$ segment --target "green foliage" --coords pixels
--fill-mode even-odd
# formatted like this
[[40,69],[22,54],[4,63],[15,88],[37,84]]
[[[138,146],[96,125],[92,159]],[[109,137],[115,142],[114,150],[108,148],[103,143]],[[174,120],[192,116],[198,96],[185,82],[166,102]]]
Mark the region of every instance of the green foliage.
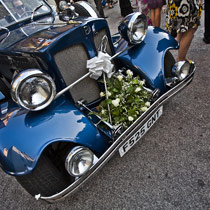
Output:
[[[141,80],[138,76],[133,78],[133,72],[129,70],[126,71],[126,76],[120,73],[114,74],[111,79],[106,79],[107,87],[107,92],[108,98],[101,102],[100,107],[100,111],[96,114],[99,116],[105,121],[111,123],[109,119],[109,115],[108,106],[109,104],[111,114],[112,124],[114,126],[122,125],[126,128],[134,122],[141,114],[147,110],[150,105],[151,92],[145,90],[143,86],[145,82]],[[101,97],[107,96],[105,92],[101,92]],[[89,113],[92,114],[94,113]]]

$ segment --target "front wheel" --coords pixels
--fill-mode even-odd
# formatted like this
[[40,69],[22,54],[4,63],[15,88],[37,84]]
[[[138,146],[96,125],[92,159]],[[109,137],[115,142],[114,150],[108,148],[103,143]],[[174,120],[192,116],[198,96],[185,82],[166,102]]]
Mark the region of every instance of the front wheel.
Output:
[[18,181],[27,192],[34,196],[38,194],[40,194],[43,196],[50,196],[55,194],[61,191],[70,185],[73,181],[73,177],[72,177],[65,171],[59,171],[57,167],[53,164],[46,154],[43,154],[40,158],[35,169],[29,174],[21,176],[16,176],[17,181]]

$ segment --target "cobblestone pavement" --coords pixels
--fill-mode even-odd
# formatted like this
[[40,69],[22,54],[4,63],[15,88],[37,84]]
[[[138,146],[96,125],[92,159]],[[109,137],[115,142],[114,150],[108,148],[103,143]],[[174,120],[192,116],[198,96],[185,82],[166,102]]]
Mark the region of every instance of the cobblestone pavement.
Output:
[[[12,209],[21,210],[44,209],[55,210],[100,210],[104,209],[129,210],[133,209],[164,210],[185,210],[189,209],[196,210],[206,210],[210,209],[210,115],[210,74],[209,70],[210,62],[210,45],[206,45],[202,42],[203,32],[203,18],[202,23],[196,33],[193,42],[189,51],[188,57],[196,62],[197,70],[194,80],[188,87],[164,106],[164,113],[160,120],[132,150],[121,159],[117,153],[102,170],[79,191],[74,196],[66,198],[62,201],[51,205],[37,201],[26,193],[18,184],[13,177],[7,175],[0,169],[0,210],[7,210]],[[121,19],[119,11],[119,5],[117,4],[114,9],[103,9],[108,16],[108,20],[112,33],[117,32],[116,27]],[[164,23],[164,13],[162,16]]]

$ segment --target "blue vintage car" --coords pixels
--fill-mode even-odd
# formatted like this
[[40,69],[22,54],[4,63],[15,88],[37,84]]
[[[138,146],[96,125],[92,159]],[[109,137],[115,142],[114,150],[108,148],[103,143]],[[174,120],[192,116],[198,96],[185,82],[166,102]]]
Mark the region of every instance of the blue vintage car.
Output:
[[[37,199],[42,199],[48,202],[53,202],[74,192],[91,177],[117,152],[122,156],[139,141],[163,113],[163,104],[192,81],[195,70],[195,63],[183,61],[176,63],[171,51],[179,48],[177,41],[162,29],[151,26],[147,26],[146,17],[138,12],[129,15],[123,19],[119,25],[119,33],[111,36],[106,19],[99,18],[94,9],[86,2],[78,2],[72,4],[61,1],[59,14],[50,7],[47,2],[40,0],[0,0],[0,165],[5,172],[15,177],[20,184],[32,195]],[[100,52],[106,55],[106,59],[114,66],[114,71],[123,73],[128,69],[135,75],[145,81],[144,89],[151,93],[151,106],[125,129],[121,126],[114,126],[97,116],[97,108],[104,99],[99,94],[106,89],[104,84],[93,78],[94,74],[87,67],[87,61],[99,57]],[[96,63],[104,62],[103,58],[97,60]]]

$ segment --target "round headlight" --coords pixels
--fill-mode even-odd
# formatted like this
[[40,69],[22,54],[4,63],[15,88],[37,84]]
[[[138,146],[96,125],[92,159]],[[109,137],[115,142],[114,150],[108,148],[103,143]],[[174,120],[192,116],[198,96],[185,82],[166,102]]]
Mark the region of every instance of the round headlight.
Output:
[[141,43],[144,39],[146,35],[148,26],[146,17],[145,15],[140,13],[141,12],[136,12],[125,17],[120,24],[118,29],[122,37],[126,40],[131,44],[137,44]]
[[190,73],[191,69],[191,64],[187,61],[180,61],[176,63],[175,63],[173,67],[172,68],[172,72],[177,78],[178,76],[179,81],[181,81],[187,77]]
[[69,174],[75,177],[76,177],[80,176],[84,174],[89,170],[93,163],[94,157],[93,153],[87,148],[80,146],[76,146],[71,150],[67,156],[65,163],[65,167]]
[[54,82],[50,76],[37,69],[29,69],[18,74],[12,82],[11,87],[11,95],[13,100],[27,110],[36,111],[43,109],[49,105],[51,103],[55,96],[56,92],[56,90]]

